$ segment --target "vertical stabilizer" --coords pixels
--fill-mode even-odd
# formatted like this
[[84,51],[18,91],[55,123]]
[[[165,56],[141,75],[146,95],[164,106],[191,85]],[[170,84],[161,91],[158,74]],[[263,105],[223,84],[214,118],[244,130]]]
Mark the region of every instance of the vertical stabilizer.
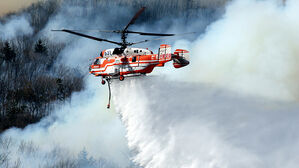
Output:
[[171,46],[166,44],[162,44],[161,46],[160,44],[159,55],[159,63],[162,64],[163,64],[171,60]]

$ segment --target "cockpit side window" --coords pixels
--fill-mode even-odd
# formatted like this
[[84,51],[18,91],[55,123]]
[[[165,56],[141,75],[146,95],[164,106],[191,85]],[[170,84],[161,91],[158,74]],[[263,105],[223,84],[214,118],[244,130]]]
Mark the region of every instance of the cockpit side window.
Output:
[[99,63],[99,59],[97,59],[94,61],[94,65],[98,65]]

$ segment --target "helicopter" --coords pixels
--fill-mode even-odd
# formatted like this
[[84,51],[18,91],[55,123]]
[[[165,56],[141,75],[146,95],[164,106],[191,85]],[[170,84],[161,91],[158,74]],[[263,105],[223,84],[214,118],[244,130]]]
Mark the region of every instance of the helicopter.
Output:
[[[176,49],[174,53],[171,53],[171,46],[167,44],[161,44],[157,54],[154,54],[151,50],[142,48],[132,48],[131,46],[138,44],[143,43],[154,40],[158,40],[162,39],[166,37],[193,34],[194,32],[190,33],[174,34],[152,33],[132,31],[127,29],[133,24],[134,24],[138,17],[142,14],[146,7],[142,7],[134,16],[126,26],[121,30],[97,30],[100,32],[121,34],[122,42],[118,42],[92,36],[78,32],[78,31],[66,29],[56,30],[51,31],[57,31],[64,32],[79,36],[97,41],[110,43],[118,45],[120,47],[105,50],[101,51],[99,55],[89,67],[89,73],[97,77],[102,77],[102,85],[108,84],[109,92],[109,101],[107,106],[108,110],[110,108],[111,92],[110,84],[112,79],[118,79],[122,81],[127,77],[140,76],[148,74],[152,72],[155,67],[162,67],[168,62],[173,61],[173,66],[176,68],[181,68],[186,66],[190,63],[189,60],[189,51],[182,49]],[[127,41],[128,34],[137,34],[145,36],[163,36],[163,38],[158,38],[149,40],[145,40],[137,42],[132,43]]]

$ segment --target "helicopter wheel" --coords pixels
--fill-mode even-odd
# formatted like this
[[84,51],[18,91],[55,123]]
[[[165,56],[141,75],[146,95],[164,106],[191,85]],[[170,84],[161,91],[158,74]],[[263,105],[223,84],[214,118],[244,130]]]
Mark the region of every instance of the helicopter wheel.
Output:
[[120,75],[119,78],[120,81],[122,81],[126,78],[122,75]]
[[104,85],[105,85],[106,81],[103,79],[102,78],[101,84]]

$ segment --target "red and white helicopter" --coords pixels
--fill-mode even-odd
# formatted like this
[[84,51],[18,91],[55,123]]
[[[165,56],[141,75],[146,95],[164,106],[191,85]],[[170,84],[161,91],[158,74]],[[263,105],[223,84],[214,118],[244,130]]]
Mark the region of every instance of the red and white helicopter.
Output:
[[[107,108],[110,108],[111,91],[110,90],[111,79],[118,79],[122,81],[127,77],[144,75],[152,72],[155,67],[163,67],[166,62],[173,61],[174,68],[180,68],[189,65],[189,51],[182,49],[176,49],[174,53],[171,53],[171,46],[166,44],[162,44],[159,49],[158,54],[154,54],[151,50],[140,48],[131,48],[130,46],[150,41],[152,40],[146,40],[138,42],[132,43],[127,42],[127,38],[128,34],[136,34],[148,36],[173,36],[190,34],[192,33],[176,34],[168,34],[152,33],[140,32],[132,31],[128,30],[129,26],[133,24],[140,15],[145,9],[145,6],[139,10],[123,30],[108,31],[104,31],[98,30],[98,32],[108,32],[117,33],[121,34],[122,42],[117,42],[105,39],[95,37],[77,32],[78,31],[64,29],[60,30],[51,30],[54,31],[60,31],[65,32],[79,36],[102,42],[106,42],[115,44],[121,47],[117,48],[103,50],[100,54],[90,66],[88,72],[98,77],[102,77],[102,82],[103,86],[107,80],[109,91],[109,102]],[[151,39],[154,40],[164,39],[163,38]]]

